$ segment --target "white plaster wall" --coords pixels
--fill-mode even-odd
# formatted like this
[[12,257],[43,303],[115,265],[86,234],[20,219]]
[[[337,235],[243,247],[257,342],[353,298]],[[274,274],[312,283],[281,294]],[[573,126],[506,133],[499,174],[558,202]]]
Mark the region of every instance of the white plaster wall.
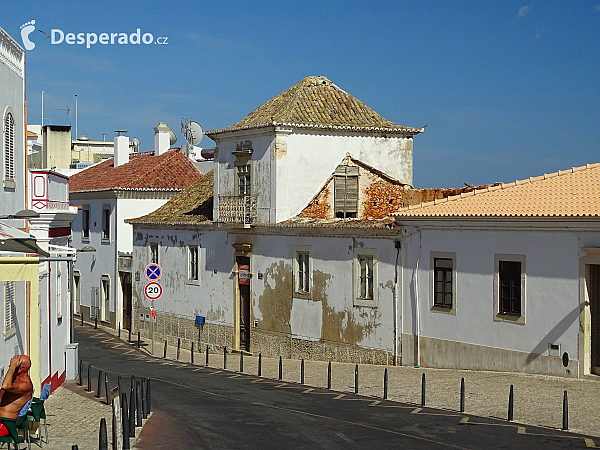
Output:
[[116,249],[120,252],[132,252],[133,248],[133,225],[124,222],[126,220],[143,216],[157,209],[168,201],[168,198],[158,199],[147,198],[141,199],[137,198],[129,199],[118,198],[117,201],[117,208],[116,227],[118,248]]
[[[448,340],[537,354],[547,354],[549,343],[561,343],[561,352],[567,351],[573,359],[578,355],[577,341],[579,325],[579,260],[577,238],[571,232],[517,231],[486,231],[423,229],[419,231],[412,227],[404,227],[410,236],[405,239],[406,262],[403,277],[403,333],[416,334],[416,302],[418,297],[421,336]],[[510,254],[525,255],[526,273],[525,325],[494,320],[494,254]],[[430,296],[430,253],[432,252],[456,252],[456,315],[445,314],[431,311],[432,300]]]

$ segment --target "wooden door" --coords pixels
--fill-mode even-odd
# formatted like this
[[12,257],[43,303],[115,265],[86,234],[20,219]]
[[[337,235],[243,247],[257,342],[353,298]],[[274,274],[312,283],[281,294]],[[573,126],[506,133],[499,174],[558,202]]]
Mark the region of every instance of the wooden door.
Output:
[[590,282],[589,295],[590,303],[591,325],[591,372],[593,373],[600,374],[600,265],[590,265]]
[[239,324],[240,350],[246,351],[250,351],[250,322],[251,318],[250,309],[250,258],[246,256],[237,256],[236,259],[238,270],[239,313]]

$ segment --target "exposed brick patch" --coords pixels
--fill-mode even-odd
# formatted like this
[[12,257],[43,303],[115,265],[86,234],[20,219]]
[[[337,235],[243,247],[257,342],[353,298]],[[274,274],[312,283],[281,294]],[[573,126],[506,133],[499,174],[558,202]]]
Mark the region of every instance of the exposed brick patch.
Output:
[[299,217],[306,218],[323,219],[327,219],[332,217],[330,198],[331,190],[330,191],[331,180],[321,191],[309,204],[299,215]]
[[373,177],[374,179],[367,187],[364,192],[363,199],[363,218],[371,218],[378,219],[387,217],[401,208],[405,206],[406,188],[402,185],[396,183],[392,183],[384,179],[377,177]]

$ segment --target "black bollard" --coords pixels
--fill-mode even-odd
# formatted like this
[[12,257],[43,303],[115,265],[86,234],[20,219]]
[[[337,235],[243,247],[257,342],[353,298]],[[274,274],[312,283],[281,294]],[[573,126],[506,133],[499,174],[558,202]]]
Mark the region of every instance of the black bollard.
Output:
[[142,415],[143,419],[147,419],[146,394],[146,379],[142,377],[141,382],[141,397],[142,411]]
[[90,370],[90,366],[88,363],[87,376],[87,389],[85,389],[89,392],[91,392],[91,383]]
[[426,402],[426,377],[424,372],[422,375],[422,382],[421,401],[421,406],[425,406]]
[[151,397],[150,382],[150,378],[147,378],[146,385],[146,394],[147,398],[146,401],[147,413],[150,414],[151,410]]
[[79,360],[79,376],[78,385],[81,386],[82,386],[82,362],[83,361]]
[[83,327],[84,326],[84,322],[83,313],[81,313],[81,325],[79,326]]
[[180,357],[180,352],[181,342],[180,338],[178,338],[177,349],[176,360],[178,361]]
[[97,329],[98,319],[96,315],[95,320],[94,329]]
[[137,341],[137,348],[139,349],[141,346],[140,332],[138,330]]
[[514,416],[513,412],[514,398],[514,393],[513,386],[511,383],[510,388],[509,395],[508,414],[508,421],[512,421]]
[[194,342],[192,342],[191,345],[191,364],[194,364]]
[[461,378],[460,393],[460,412],[463,413],[465,412],[465,383],[464,378],[465,377]]
[[106,404],[109,405],[110,403],[110,396],[108,384],[108,376],[106,372],[105,374],[104,380],[106,399]]
[[131,324],[128,331],[128,342],[131,342]]
[[130,397],[129,412],[128,416],[129,422],[129,437],[135,437],[135,425],[136,427],[135,418],[135,408],[136,403],[135,396],[135,385],[133,383],[130,390]]
[[387,399],[388,397],[388,370],[386,367],[384,371],[383,391],[383,399]]
[[209,364],[209,347],[207,344],[206,349],[205,362],[205,366],[208,366]]
[[127,401],[127,396],[124,392],[121,395],[122,419],[123,444],[123,450],[130,450],[130,440],[128,412]]
[[167,357],[167,341],[166,339],[164,345],[163,358],[165,358]]
[[141,383],[138,381],[136,381],[136,427],[141,427],[142,425],[142,420],[143,416],[142,409],[142,404]]
[[105,418],[101,418],[100,424],[99,437],[99,450],[108,450],[108,442],[107,433],[106,422]]
[[261,353],[259,353],[258,360],[258,371],[257,373],[260,378],[262,375],[262,357]]
[[99,370],[98,374],[97,385],[97,390],[95,396],[96,398],[100,398],[101,394],[102,373],[102,370]]
[[301,379],[300,383],[303,384],[305,383],[305,366],[304,359],[301,359],[301,369],[300,371]]
[[243,352],[240,352],[240,358],[239,369],[240,373],[242,373],[244,372],[243,361]]
[[282,358],[280,355],[279,360],[279,366],[278,379],[281,380],[282,380]]
[[566,390],[564,391],[563,402],[563,417],[562,430],[567,430],[569,429],[568,420],[568,395]]
[[331,361],[329,361],[328,366],[327,383],[327,389],[331,389],[331,380],[332,370]]
[[355,380],[354,393],[357,394],[358,394],[359,373],[358,365],[357,363],[355,366]]
[[118,337],[120,340],[121,334],[121,324],[119,321],[118,326]]
[[118,376],[118,380],[117,384],[119,392],[119,395],[123,393],[121,380],[121,376]]
[[227,366],[227,348],[225,345],[223,353],[223,369],[226,370]]
[[79,450],[78,447],[78,445],[72,445],[71,450]]
[[132,375],[131,378],[131,387],[134,388],[135,388],[136,381],[135,380],[135,376]]

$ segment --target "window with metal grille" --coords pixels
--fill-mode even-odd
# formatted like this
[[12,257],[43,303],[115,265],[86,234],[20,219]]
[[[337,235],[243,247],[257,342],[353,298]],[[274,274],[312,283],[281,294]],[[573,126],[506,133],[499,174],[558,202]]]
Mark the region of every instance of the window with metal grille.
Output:
[[5,281],[4,284],[5,317],[5,322],[4,333],[6,334],[14,330],[16,326],[16,317],[15,294],[15,281]]
[[153,264],[159,264],[159,248],[158,243],[150,243],[150,260],[149,262]]
[[7,112],[4,121],[4,179],[7,181],[15,181],[15,151],[14,147],[15,141],[15,124],[13,116],[11,112]]
[[310,261],[308,252],[297,252],[297,267],[296,288],[296,292],[305,293],[310,292]]
[[104,207],[102,211],[102,239],[105,240],[109,240],[110,238],[110,211],[109,207]]
[[452,259],[446,258],[434,258],[434,306],[438,306],[452,308],[453,296],[452,275],[453,267],[453,263]]
[[373,274],[373,264],[374,260],[372,256],[364,256],[360,255],[362,256],[358,256],[359,268],[359,299],[372,300],[373,298],[373,283],[374,279]]
[[103,276],[101,280],[101,288],[102,304],[101,319],[105,321],[110,321],[110,280],[107,276]]
[[85,239],[89,239],[90,235],[90,210],[88,209],[83,209],[82,212],[82,238]]
[[517,261],[499,261],[498,271],[499,279],[499,313],[508,314],[521,315],[521,262]]
[[336,168],[334,179],[334,202],[335,216],[339,218],[353,218],[357,217],[358,207],[358,178],[359,172],[356,166],[341,165]]
[[198,258],[198,246],[194,245],[190,245],[188,248],[188,280],[198,281],[199,277]]
[[238,195],[243,196],[251,196],[251,169],[250,164],[241,165],[237,166],[238,188]]

